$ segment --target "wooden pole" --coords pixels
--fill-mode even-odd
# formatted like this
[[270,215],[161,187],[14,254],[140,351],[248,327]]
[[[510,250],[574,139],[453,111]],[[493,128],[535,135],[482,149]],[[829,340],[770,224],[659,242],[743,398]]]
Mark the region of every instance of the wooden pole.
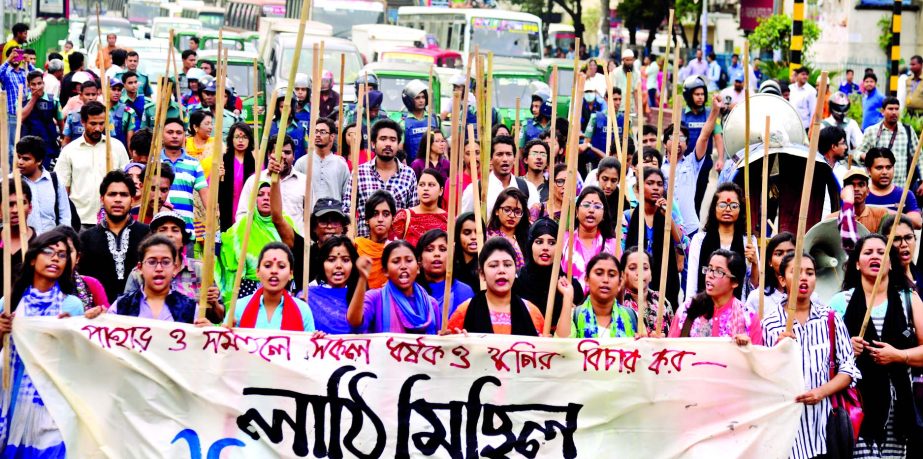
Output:
[[[745,127],[744,134],[745,138],[744,159],[744,199],[746,210],[746,245],[751,244],[752,236],[752,228],[750,198],[750,149],[751,141],[750,118],[750,82],[749,59],[749,41],[745,39],[743,56],[744,78],[745,112]],[[726,153],[719,152],[720,156]]]
[[[663,56],[663,63],[662,76],[658,90],[658,95],[662,100],[663,96],[663,91],[666,85],[668,64],[667,58],[670,54],[670,50],[672,42],[672,34],[675,10],[670,8],[668,20],[668,33],[665,52]],[[663,125],[663,102],[661,99],[658,103],[658,113],[656,147],[659,151],[662,147]],[[676,72],[678,57],[678,47],[676,48],[672,68]],[[679,114],[673,113],[674,121]],[[676,75],[673,80],[677,80]]]
[[102,84],[102,91],[104,100],[105,114],[105,138],[106,142],[105,147],[105,172],[107,173],[112,170],[110,120],[110,85],[109,80],[105,73],[107,69],[105,63],[105,56],[102,55],[103,44],[100,22],[100,0],[96,6],[96,17],[98,37],[98,46],[97,51],[101,69],[100,69]]
[[[760,239],[760,260],[766,260],[766,253],[768,241],[767,227],[768,211],[768,169],[769,155],[770,119],[767,115],[765,119],[765,124],[763,140],[764,145],[764,155],[762,164],[761,187],[761,214],[759,231],[761,236]],[[759,305],[758,312],[760,320],[762,320],[764,311],[765,299],[765,281],[766,269],[760,269],[759,290]]]
[[[553,192],[554,174],[554,164],[556,159],[558,148],[556,134],[557,102],[558,94],[558,81],[559,77],[557,65],[553,65],[551,77],[551,86],[552,96],[551,94],[552,108],[551,119],[549,125],[550,132],[549,141],[550,152],[547,163],[548,189],[549,187],[547,210],[549,217],[553,218],[555,210],[553,206],[554,202],[551,198]],[[572,99],[571,104],[576,103]]]
[[[337,130],[337,150],[338,154],[343,155],[343,141],[344,119],[344,112],[343,114],[344,102],[343,97],[345,81],[345,54],[340,54],[340,69],[339,92],[340,96],[338,109]],[[352,164],[354,169],[358,166],[354,161]]]
[[[292,85],[296,75],[301,55],[303,44],[307,19],[310,8],[310,0],[304,0],[302,5],[294,51],[287,81],[288,81],[290,86],[286,88],[283,106],[279,123],[279,135],[284,136],[288,123],[291,110],[291,101],[293,93],[293,89]],[[276,161],[281,161],[282,147],[283,142],[277,142],[273,151]],[[311,131],[308,135],[313,139],[313,131],[317,116],[311,116]],[[272,184],[278,182],[279,178],[279,174],[272,174],[271,179]],[[319,85],[320,79],[319,78],[312,80]],[[314,48],[315,57],[317,53],[317,44]],[[312,104],[311,109],[315,110],[317,105]],[[308,163],[310,168],[312,162],[309,157]],[[320,90],[311,92],[319,95]],[[308,145],[313,148],[313,141]],[[306,248],[311,244],[305,243]],[[315,64],[315,76],[317,67]],[[316,98],[312,96],[312,102]],[[310,176],[307,181],[310,183]]]
[[[571,108],[570,119],[571,123],[568,133],[569,135],[566,152],[566,157],[568,168],[568,177],[576,167],[576,157],[579,156],[578,145],[581,131],[580,126],[582,108],[582,104],[571,104]],[[573,202],[569,205],[569,211],[567,215],[562,214],[562,218],[561,223],[566,222],[569,235],[567,249],[567,279],[573,279],[573,254],[576,237],[576,204]],[[578,81],[575,79],[571,94],[582,94],[584,90],[585,78]],[[575,180],[568,182],[566,186],[573,186],[573,189],[567,188],[570,202],[575,201],[577,184]],[[550,178],[549,184],[553,183],[553,178]]]
[[[449,154],[450,168],[448,188],[449,194],[447,237],[447,243],[448,249],[446,265],[446,275],[444,291],[444,300],[442,312],[442,329],[447,331],[452,299],[452,289],[455,248],[454,240],[455,234],[455,221],[457,210],[457,199],[458,191],[457,186],[459,173],[457,160],[459,156],[459,140],[458,136],[453,135],[451,148]],[[458,121],[457,117],[452,117],[451,124],[453,133],[457,131]],[[459,96],[455,95],[453,101],[453,107],[457,107],[459,103]],[[429,150],[427,147],[427,156]]]
[[[254,96],[253,111],[253,140],[259,139],[259,130],[260,126],[259,117],[259,96],[261,92],[260,88],[261,86],[259,77],[258,60],[253,58],[253,67],[254,89],[253,98]],[[254,145],[250,147],[255,149],[258,147]],[[269,97],[264,97],[264,100],[269,100]]]
[[[483,248],[485,237],[484,233],[482,216],[481,201],[477,198],[479,190],[479,181],[476,177],[477,171],[476,161],[470,161],[469,167],[472,178],[471,182],[475,221],[476,227],[476,236],[478,243],[478,255]],[[469,142],[475,142],[474,129],[474,125],[467,125],[468,135]],[[486,281],[482,277],[480,280],[480,290],[486,290]]]
[[[218,229],[217,209],[218,191],[220,184],[220,168],[217,163],[221,160],[222,143],[216,140],[213,144],[212,155],[214,166],[211,170],[211,176],[209,181],[206,208],[206,233],[203,245],[202,272],[202,280],[199,298],[198,318],[205,317],[206,309],[210,307],[207,300],[209,287],[214,283],[215,251],[215,240]],[[215,117],[215,133],[221,133],[223,126],[224,108],[226,101],[225,85],[227,70],[227,51],[222,48],[219,30],[219,44],[217,60],[217,87]],[[253,187],[258,188],[257,183]]]
[[426,108],[424,111],[427,129],[426,130],[426,144],[425,155],[422,159],[425,167],[424,168],[428,167],[428,160],[431,148],[432,136],[432,115],[433,105],[432,107],[433,99],[432,93],[433,81],[433,73],[434,69],[431,65],[429,71],[427,94],[427,103]]
[[[646,230],[644,177],[643,172],[644,167],[641,153],[638,149],[637,143],[635,157],[637,159],[636,174],[636,182],[638,186],[638,221],[636,222],[638,226],[638,247],[639,251],[645,251],[645,238]],[[643,318],[646,316],[646,311],[647,307],[644,286],[643,275],[639,275],[637,286],[638,323],[639,332],[645,329]],[[625,123],[627,134],[629,122],[629,113],[630,105],[626,105]],[[672,214],[672,204],[668,201],[665,213]],[[629,89],[631,86],[631,74],[627,79]],[[664,239],[672,239],[670,234],[664,234]],[[639,109],[638,115],[640,120],[641,113]],[[660,291],[662,296],[664,291]],[[663,265],[660,270],[663,271]]]
[[[2,228],[2,238],[4,247],[9,248],[12,243],[11,227],[8,223],[11,219],[11,210],[9,204],[10,194],[9,185],[5,178],[9,176],[9,142],[0,141],[0,154],[2,158],[0,162],[0,174],[3,178],[2,189],[0,207],[4,224]],[[12,313],[11,295],[12,263],[11,250],[5,248],[2,252],[3,262],[3,285],[5,298],[4,305],[4,311],[7,315]],[[4,391],[10,390],[11,354],[10,335],[6,333],[3,337],[2,360],[2,386]],[[8,139],[9,132],[6,95],[5,91],[0,91],[0,139]]]
[[[665,300],[665,291],[667,287],[667,278],[670,266],[669,259],[670,252],[673,248],[672,227],[673,223],[672,210],[672,205],[674,198],[674,187],[678,157],[678,148],[679,142],[671,142],[670,155],[670,171],[667,183],[667,208],[665,212],[664,237],[663,236],[659,289],[660,294],[657,303],[657,316],[654,333],[660,333],[662,330]],[[673,103],[673,112],[676,113],[681,110],[681,98],[674,98]],[[643,316],[640,316],[639,323],[643,321]],[[639,184],[643,184],[643,181],[639,179]]]
[[[185,107],[183,106],[180,92],[179,73],[179,65],[176,60],[176,54],[175,49],[172,45],[175,32],[171,27],[170,32],[169,44],[171,43],[168,52],[167,71],[164,75],[169,75],[169,69],[172,62],[173,74],[175,82],[173,86],[173,91],[167,91],[167,95],[173,93],[176,99],[179,111],[182,119],[186,119]],[[166,102],[170,102],[169,97]]]
[[[370,106],[371,108],[369,97],[370,88],[367,88],[364,99],[365,99],[365,103],[366,109],[365,111],[366,127],[369,137],[369,142],[367,147],[371,152],[371,141],[372,143],[371,134],[371,123]],[[361,118],[357,118],[357,119],[361,126]]]
[[[352,165],[351,176],[350,217],[352,224],[348,231],[349,239],[355,239],[359,222],[357,205],[358,199],[358,171],[359,151],[361,147],[361,130],[357,128],[357,133],[353,138],[351,148],[351,161]],[[364,107],[363,103],[369,88],[365,83],[359,86],[359,92],[357,95],[356,116],[361,125],[362,113]]]
[[[313,197],[313,160],[314,152],[310,151],[308,155],[305,186],[303,221],[303,233],[308,238],[305,242],[303,252],[305,266],[303,270],[302,287],[304,294],[304,302],[308,303],[309,294],[310,266],[310,253],[312,244],[310,242],[310,216],[313,211],[314,202]],[[321,41],[319,46],[313,46],[314,75],[312,81],[320,82],[322,77],[323,65],[324,41]],[[312,115],[310,124],[309,143],[313,148],[314,142],[317,117]],[[311,108],[320,107],[320,91],[312,91]],[[282,142],[278,140],[275,146],[277,152],[281,153]],[[285,97],[290,98],[292,94],[291,89]],[[286,104],[283,108],[283,113],[289,107]],[[353,170],[358,170],[358,165],[353,165]],[[354,190],[354,195],[358,195],[358,190]]]
[[[617,155],[620,163],[619,180],[619,199],[617,205],[615,236],[615,249],[617,257],[621,257],[622,251],[622,233],[624,208],[627,194],[627,186],[626,179],[628,166],[627,163],[627,152],[622,147],[617,137],[613,137]],[[617,126],[614,120],[616,116],[616,110],[611,105],[607,108],[610,118],[613,119],[613,126]]]
[[[808,207],[813,184],[815,165],[815,158],[817,153],[819,136],[819,125],[823,108],[823,101],[827,86],[827,72],[822,72],[818,85],[818,98],[815,111],[805,173],[805,184],[800,201],[799,218],[797,229],[795,255],[793,263],[793,276],[789,292],[793,292],[800,279],[800,271],[804,246],[804,235],[806,230]],[[786,325],[786,332],[791,332],[795,313],[796,301],[789,301]]]
[[[28,227],[23,200],[23,187],[21,175],[18,166],[12,166],[12,175],[14,182],[15,191],[17,196],[16,209],[18,216],[18,224],[21,243],[21,254],[23,262],[25,261],[25,256],[28,249],[28,242],[27,229]],[[22,105],[23,91],[20,85],[17,95],[17,122],[15,134],[14,148],[19,142],[22,123]],[[7,153],[13,155],[14,160],[17,157],[15,151]],[[4,179],[9,175],[3,175]],[[6,160],[8,156],[3,159]]]
[[[517,147],[513,150],[517,152],[515,156],[516,158],[514,164],[514,176],[520,176],[520,164],[523,158],[519,151],[518,144],[520,129],[520,120],[521,98],[517,96],[515,103],[515,118],[513,134],[513,140],[517,143]],[[522,154],[526,154],[524,151]]]
[[[570,225],[564,220],[569,216],[574,205],[574,196],[576,189],[576,167],[571,167],[576,161],[576,154],[567,155],[568,163],[564,198],[562,203],[561,216],[556,239],[557,243],[555,249],[552,266],[551,280],[548,291],[548,297],[545,307],[545,317],[543,335],[549,335],[551,332],[555,294],[557,287],[557,282],[560,272],[564,246],[560,242],[564,240],[566,228]],[[585,75],[575,73],[576,91],[582,91],[585,83]],[[578,112],[580,105],[572,102],[571,113]],[[579,138],[578,134],[569,132],[570,139]],[[577,149],[573,141],[569,147],[573,147],[572,151]]]
[[[907,196],[910,190],[914,174],[909,172],[898,205],[896,214],[894,216],[894,222],[889,233],[885,250],[882,262],[870,295],[867,297],[865,314],[858,337],[864,337],[871,315],[871,310],[875,306],[874,300],[879,290],[882,279],[888,271],[885,267],[889,265],[890,253],[895,238],[899,220],[903,212]],[[922,145],[919,140],[914,155],[908,171],[915,171],[918,164]],[[790,316],[793,315],[790,307]],[[853,294],[861,293],[857,292]]]
[[[225,316],[225,325],[230,327],[234,325],[236,306],[243,275],[246,268],[246,263],[249,238],[255,213],[255,204],[259,189],[260,178],[262,173],[261,169],[266,156],[272,121],[274,117],[277,104],[270,97],[266,97],[267,103],[267,114],[263,131],[263,136],[260,143],[257,147],[256,159],[257,171],[253,176],[254,182],[249,194],[245,224],[244,237],[241,242],[241,246],[229,304]],[[273,91],[272,98],[276,97]]]
[[607,100],[606,109],[607,118],[606,123],[606,149],[604,153],[605,156],[610,156],[613,134],[613,126],[617,127],[617,123],[613,115],[614,111],[613,102],[613,94],[608,65],[603,65],[604,76],[606,83],[606,96]]
[[[622,147],[622,150],[625,154],[626,161],[627,161],[628,141],[631,123],[630,122],[630,117],[632,94],[632,76],[630,73],[626,73],[626,90],[624,95],[623,93],[623,103],[625,107],[623,118]],[[630,164],[623,163],[622,168],[626,169],[630,167]],[[638,146],[635,144],[636,156],[638,153]],[[642,178],[638,177],[638,182],[642,181]],[[639,204],[643,199],[639,197]],[[643,161],[637,161],[640,163]]]
[[[154,180],[159,180],[162,163],[161,159],[162,135],[154,135],[152,141],[145,170],[145,178],[142,187],[142,201],[139,216],[141,222],[145,220],[149,210],[150,200],[151,186]],[[160,77],[159,82],[159,86],[164,90],[158,93],[158,103],[155,109],[154,129],[153,132],[162,132],[163,130],[169,102],[171,84],[166,77]],[[160,195],[160,189],[158,185],[154,191],[155,195],[153,211],[153,215],[157,213],[159,209]]]

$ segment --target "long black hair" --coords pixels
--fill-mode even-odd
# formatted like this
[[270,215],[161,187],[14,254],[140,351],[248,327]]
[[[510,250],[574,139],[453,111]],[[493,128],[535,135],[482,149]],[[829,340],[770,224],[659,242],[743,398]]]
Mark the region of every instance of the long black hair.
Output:
[[785,242],[796,243],[795,236],[789,232],[781,232],[770,239],[766,248],[766,256],[764,261],[764,265],[766,292],[771,293],[775,290],[781,290],[782,288],[779,284],[778,275],[772,266],[772,254],[778,246]]
[[512,198],[516,199],[519,203],[522,211],[522,215],[514,231],[516,241],[520,248],[520,252],[524,254],[528,253],[526,245],[528,240],[528,233],[530,225],[529,216],[529,209],[526,196],[517,188],[507,188],[500,193],[496,200],[488,223],[487,228],[493,230],[500,230],[501,226],[500,219],[496,216],[501,211],[501,206],[507,199]]
[[721,247],[719,228],[720,224],[717,214],[720,193],[736,193],[739,206],[738,217],[734,223],[734,232],[731,242],[730,250],[743,256],[745,252],[745,245],[743,241],[746,237],[746,220],[745,216],[747,211],[743,190],[736,184],[732,182],[727,182],[718,186],[710,205],[699,253],[700,266],[691,268],[697,271],[691,274],[696,275],[698,280],[698,292],[704,291],[705,276],[700,270],[707,257]]
[[60,291],[65,294],[70,295],[76,292],[73,274],[73,267],[71,261],[71,250],[68,244],[68,238],[64,233],[52,230],[37,236],[30,244],[23,263],[20,276],[13,288],[10,298],[10,305],[11,311],[15,311],[23,296],[33,282],[35,273],[34,264],[38,256],[44,248],[63,243],[66,253],[65,267],[57,281]]
[[[426,248],[426,247],[440,239],[445,239],[448,246],[448,237],[446,231],[437,228],[429,230],[422,235],[417,242],[414,252],[418,261],[420,268],[417,277],[417,283],[424,287],[427,292],[431,294],[432,290],[426,278],[422,262],[422,255]],[[449,262],[447,259],[446,264]]]
[[[887,240],[883,234],[873,233],[860,238],[857,242],[853,250],[850,254],[846,262],[845,273],[842,288],[844,290],[853,289],[862,290],[862,275],[858,268],[858,262],[865,244],[872,239],[876,239],[882,241],[886,246]],[[902,269],[899,265],[899,254],[897,248],[892,245],[889,258],[888,286],[889,290],[894,289],[898,291],[909,288],[909,281],[902,271]]]
[[[359,257],[358,253],[352,241],[347,236],[333,236],[328,239],[319,247],[318,258],[323,264],[334,248],[344,247],[347,251],[353,265],[349,276],[346,281],[347,291],[347,303],[352,299],[359,277],[359,273],[356,267],[356,262]],[[328,283],[325,270],[321,268],[317,274],[316,281],[321,282]]]
[[[595,194],[599,199],[603,206],[603,213],[602,220],[599,222],[598,229],[603,238],[603,244],[605,244],[606,240],[615,237],[614,230],[613,220],[610,213],[606,197],[602,189],[596,186],[586,186],[581,192],[576,201],[576,206],[579,207],[589,194]],[[578,215],[575,211],[575,216]],[[579,219],[577,221],[579,224]]]
[[[780,263],[780,267],[781,275],[784,280],[785,273],[788,267],[793,261],[795,257],[795,253],[789,253],[784,256]],[[811,260],[812,266],[816,269],[817,264],[816,259],[807,252],[803,252],[802,263],[801,268],[804,269],[803,260]],[[785,289],[789,286],[787,285],[782,287]],[[798,275],[797,273],[793,273],[793,275]]]
[[[431,127],[433,128],[428,129],[428,133],[424,133],[422,138],[418,146],[418,149],[416,153],[416,158],[419,158],[423,161],[425,169],[430,164],[429,157],[430,151],[427,150],[427,136],[430,136],[430,146],[435,143],[435,138],[436,134],[445,136],[439,128]],[[443,154],[443,158],[447,155]]]
[[[727,261],[728,267],[731,275],[738,285],[734,290],[734,296],[739,298],[743,283],[746,282],[746,266],[744,258],[739,253],[724,249],[720,249],[713,252],[701,266],[706,266],[711,259],[717,256],[724,257]],[[684,330],[688,328],[685,323],[691,324],[698,317],[712,318],[715,306],[714,301],[704,289],[695,295],[691,300],[683,328]]]
[[442,208],[443,204],[443,192],[445,189],[446,183],[446,178],[436,169],[428,167],[422,170],[419,178],[417,184],[419,185],[420,178],[421,180],[424,175],[428,175],[433,177],[436,181],[441,189],[437,197],[437,207]]
[[243,181],[255,173],[256,166],[253,154],[255,147],[253,132],[252,128],[245,122],[239,122],[231,125],[226,138],[226,149],[222,159],[225,173],[225,178],[219,182],[218,194],[220,227],[222,232],[227,230],[234,224],[235,216],[233,211],[234,207],[234,187],[235,151],[233,140],[235,135],[238,131],[243,132],[248,140],[248,146],[244,155],[243,168]]

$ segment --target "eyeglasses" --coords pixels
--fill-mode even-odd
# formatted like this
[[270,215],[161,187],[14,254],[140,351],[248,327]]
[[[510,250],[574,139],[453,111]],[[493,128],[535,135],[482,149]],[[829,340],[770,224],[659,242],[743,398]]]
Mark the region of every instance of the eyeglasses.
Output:
[[734,278],[734,276],[720,269],[715,269],[706,266],[701,269],[702,274],[706,276],[710,274],[714,275],[718,279],[722,279],[726,277]]
[[330,131],[324,130],[315,130],[315,134],[318,135],[329,135],[330,133]]
[[501,212],[502,211],[509,216],[517,217],[521,217],[523,215],[523,211],[521,208],[517,207],[516,208],[512,207],[505,206],[500,208]]
[[904,236],[903,237],[899,236],[895,236],[894,243],[895,245],[906,244],[908,245],[915,241],[915,235],[911,233]]
[[687,140],[686,136],[682,135],[681,134],[678,138],[675,136],[671,136],[672,141],[673,140],[676,140],[680,142],[686,142]]
[[555,179],[554,182],[556,186],[562,187],[565,185],[566,181],[566,179]]
[[53,259],[56,258],[62,260],[66,260],[68,256],[68,252],[64,251],[57,251],[50,247],[46,247],[41,250],[42,254],[47,256]]
[[235,141],[236,140],[249,140],[247,136],[242,134],[240,135],[236,135],[233,137]]
[[154,258],[148,258],[143,261],[143,264],[147,267],[156,269],[158,266],[165,269],[172,265],[174,263],[173,260],[164,258],[159,260]]
[[336,220],[321,220],[317,222],[320,226],[333,227],[339,227],[343,225],[342,221]]
[[547,157],[547,153],[543,151],[530,151],[529,154],[529,156],[540,157]]
[[730,202],[732,203],[724,202],[719,202],[716,207],[720,210],[725,210],[729,208],[735,211],[740,209],[740,204],[736,202]]
[[604,209],[604,208],[603,204],[599,203],[593,203],[585,202],[580,205],[581,208],[586,209],[591,209],[600,211]]

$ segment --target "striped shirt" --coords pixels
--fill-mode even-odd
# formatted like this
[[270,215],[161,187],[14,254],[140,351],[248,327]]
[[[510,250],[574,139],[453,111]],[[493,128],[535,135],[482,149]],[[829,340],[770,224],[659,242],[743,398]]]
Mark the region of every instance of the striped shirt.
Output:
[[[369,234],[369,228],[365,216],[365,203],[376,190],[383,189],[389,191],[395,199],[397,211],[415,206],[420,202],[417,195],[417,178],[412,168],[400,162],[395,163],[400,167],[385,183],[375,166],[377,161],[370,161],[358,166],[358,192],[356,210],[358,215],[357,236],[366,238]],[[343,198],[344,205],[351,202],[351,182],[347,182],[346,192]]]
[[29,89],[26,81],[26,77],[29,72],[36,69],[32,65],[28,64],[23,61],[20,66],[13,68],[8,61],[0,65],[0,85],[6,93],[9,114],[14,116],[17,112],[17,101],[19,88],[22,88],[24,93],[28,93]]
[[[828,325],[828,313],[833,310],[813,300],[808,319],[804,325],[794,320],[793,332],[801,349],[802,371],[805,383],[805,392],[819,387],[829,382],[830,343]],[[827,418],[832,406],[829,396],[814,405],[806,405],[800,420],[795,442],[790,452],[790,458],[807,459],[826,453],[826,432]],[[835,360],[837,367],[836,372],[851,375],[854,384],[861,374],[856,366],[848,330],[839,314],[834,313],[835,335]],[[775,345],[786,326],[785,299],[779,307],[767,308],[767,315],[762,319],[763,339],[767,346]]]
[[161,157],[162,161],[168,162],[173,168],[175,177],[167,200],[173,205],[174,211],[181,215],[186,223],[186,230],[192,233],[194,229],[194,193],[206,188],[207,184],[200,162],[187,154],[185,150],[181,148],[181,155],[174,161],[169,158],[163,150]]

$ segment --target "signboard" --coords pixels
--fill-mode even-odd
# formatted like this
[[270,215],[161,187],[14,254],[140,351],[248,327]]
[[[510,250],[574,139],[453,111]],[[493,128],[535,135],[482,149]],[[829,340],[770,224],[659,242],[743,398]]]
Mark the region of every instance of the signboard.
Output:
[[740,7],[740,15],[739,20],[741,29],[747,32],[752,32],[758,26],[760,18],[767,18],[773,15],[774,9],[774,0],[741,0]]
[[221,457],[326,457],[333,458],[482,457],[573,458],[611,457],[682,458],[727,457],[786,458],[789,453],[803,408],[794,398],[804,390],[798,349],[791,339],[773,348],[758,346],[737,347],[730,339],[560,339],[489,335],[440,337],[386,334],[315,337],[306,333],[195,327],[174,323],[106,315],[95,320],[16,317],[12,338],[40,395],[63,434],[69,457],[91,458],[152,457],[186,458]]

